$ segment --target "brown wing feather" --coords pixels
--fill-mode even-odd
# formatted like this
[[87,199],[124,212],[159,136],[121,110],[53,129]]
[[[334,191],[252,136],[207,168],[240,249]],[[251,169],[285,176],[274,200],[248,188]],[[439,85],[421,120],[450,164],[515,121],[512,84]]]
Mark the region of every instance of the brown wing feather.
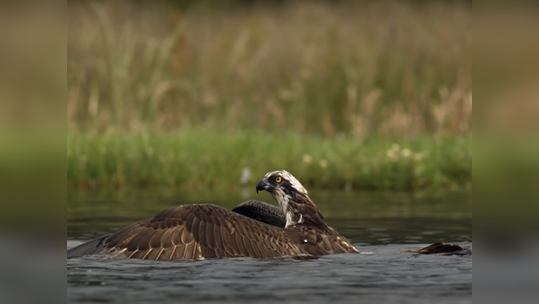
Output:
[[116,252],[132,258],[171,260],[184,258],[189,259],[198,259],[204,257],[248,256],[257,258],[293,255],[300,251],[297,246],[291,244],[289,237],[281,228],[263,223],[223,208],[213,205],[185,205],[179,207],[162,211],[152,218],[124,227],[111,234],[105,244],[109,252]]

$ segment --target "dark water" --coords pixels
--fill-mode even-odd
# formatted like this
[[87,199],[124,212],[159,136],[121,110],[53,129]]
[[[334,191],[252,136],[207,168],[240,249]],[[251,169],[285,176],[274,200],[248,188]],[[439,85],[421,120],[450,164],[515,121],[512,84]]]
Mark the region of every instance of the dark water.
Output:
[[[216,260],[163,262],[132,260],[105,260],[90,258],[67,260],[67,303],[105,302],[110,303],[182,303],[197,302],[230,303],[275,302],[298,303],[424,303],[434,301],[438,303],[472,303],[472,258],[452,256],[419,256],[402,251],[413,249],[438,241],[465,243],[472,241],[472,228],[471,193],[451,193],[410,194],[402,193],[342,193],[312,192],[311,196],[320,208],[330,225],[353,241],[362,254],[344,254],[306,260],[287,258],[258,260],[247,258],[222,259]],[[214,194],[126,192],[122,193],[81,193],[68,195],[67,231],[69,248],[87,239],[106,233],[126,224],[152,215],[165,208],[188,203],[212,203],[231,208],[248,197],[274,203],[269,195]]]

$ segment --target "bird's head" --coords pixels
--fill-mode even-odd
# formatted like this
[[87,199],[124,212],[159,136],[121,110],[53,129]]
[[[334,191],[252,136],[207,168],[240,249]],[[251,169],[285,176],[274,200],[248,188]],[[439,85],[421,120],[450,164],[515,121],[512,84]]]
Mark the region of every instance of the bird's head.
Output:
[[288,172],[284,170],[278,170],[266,173],[264,177],[257,183],[256,188],[257,192],[263,190],[267,191],[279,201],[278,197],[284,196],[288,196],[292,198],[298,196],[296,195],[308,196],[307,190],[303,187],[301,183],[292,175]]
[[261,190],[267,191],[271,194],[281,207],[282,211],[286,218],[286,227],[294,226],[298,224],[307,223],[323,227],[328,226],[324,223],[322,215],[316,206],[309,197],[307,191],[299,181],[295,177],[285,170],[270,171],[257,183],[256,188],[257,192]]

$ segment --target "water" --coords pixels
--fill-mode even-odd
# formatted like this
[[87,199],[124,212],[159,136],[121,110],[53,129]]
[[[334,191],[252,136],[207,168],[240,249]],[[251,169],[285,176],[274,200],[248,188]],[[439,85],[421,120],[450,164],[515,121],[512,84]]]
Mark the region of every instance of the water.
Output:
[[[320,208],[330,225],[354,242],[361,254],[341,254],[312,259],[281,258],[269,259],[234,258],[198,261],[175,261],[171,262],[85,258],[67,260],[67,303],[105,302],[112,303],[190,303],[238,303],[242,302],[331,303],[419,303],[435,301],[439,303],[472,303],[472,257],[416,255],[402,251],[418,248],[437,241],[460,243],[472,242],[471,195],[464,193],[447,193],[418,195],[388,193],[340,193],[314,192],[310,195]],[[91,238],[153,214],[165,208],[186,203],[213,203],[230,208],[249,197],[274,203],[270,196],[233,194],[215,195],[209,194],[128,192],[130,193],[100,193],[72,194],[68,197],[67,248],[81,243],[81,239]]]

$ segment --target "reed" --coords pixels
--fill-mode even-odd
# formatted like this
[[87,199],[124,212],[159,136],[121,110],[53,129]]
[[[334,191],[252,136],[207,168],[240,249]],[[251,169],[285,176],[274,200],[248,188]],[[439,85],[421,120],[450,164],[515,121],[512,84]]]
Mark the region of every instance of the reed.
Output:
[[428,134],[461,135],[470,132],[472,115],[472,55],[471,6],[463,2],[435,2],[416,5],[401,1],[367,2],[346,1],[335,4],[316,2],[295,2],[274,6],[252,6],[248,8],[229,8],[181,10],[164,4],[124,1],[92,2],[68,1],[67,120],[70,133],[147,132],[173,132],[187,128],[239,130],[256,130],[328,136],[343,134],[358,140],[370,136],[395,136]]
[[[228,189],[252,184],[265,172],[277,169],[288,169],[309,187],[332,189],[414,189],[430,187],[468,187],[471,183],[471,130],[472,108],[471,49],[471,7],[463,2],[432,2],[416,5],[401,1],[368,2],[344,1],[336,3],[290,1],[279,5],[257,5],[241,8],[205,8],[179,9],[162,2],[110,1],[97,2],[70,1],[68,5],[67,116],[67,183],[72,188],[171,187],[190,189]],[[251,172],[241,182],[242,172]]]

